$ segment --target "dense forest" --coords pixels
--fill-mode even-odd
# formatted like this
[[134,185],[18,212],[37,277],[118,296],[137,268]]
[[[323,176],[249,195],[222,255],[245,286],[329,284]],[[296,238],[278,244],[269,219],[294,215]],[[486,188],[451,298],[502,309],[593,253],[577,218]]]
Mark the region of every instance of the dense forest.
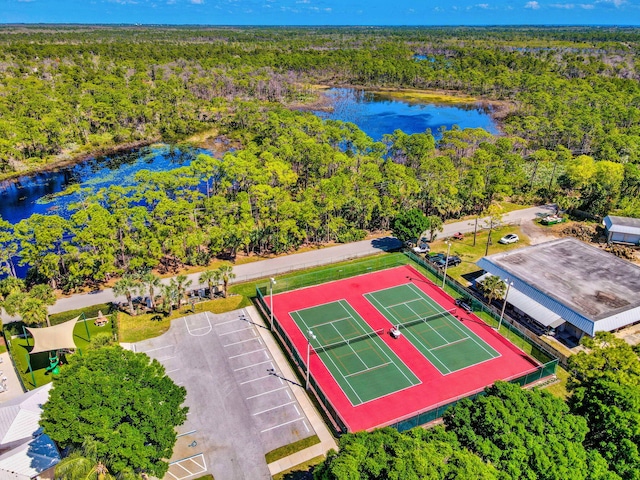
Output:
[[[99,190],[71,188],[81,199],[61,215],[35,215],[13,226],[0,218],[0,269],[12,275],[16,253],[32,267],[29,281],[67,290],[166,265],[205,265],[215,256],[234,257],[238,251],[265,253],[289,251],[305,243],[357,240],[373,230],[387,229],[397,213],[413,207],[443,219],[484,212],[494,201],[507,198],[526,203],[555,200],[564,208],[579,208],[597,216],[614,211],[626,215],[640,215],[640,88],[636,57],[640,29],[520,28],[272,28],[6,27],[0,33],[0,170],[7,177],[103,147],[158,140],[177,142],[196,132],[209,132],[238,147],[220,159],[201,155],[190,166],[163,173],[140,172],[135,186]],[[501,120],[502,134],[495,136],[481,129],[448,129],[437,142],[431,132],[410,135],[398,130],[376,143],[352,124],[322,120],[299,109],[318,100],[317,84],[442,90],[500,103],[494,114]]]
[[465,399],[445,412],[442,425],[427,429],[419,427],[402,434],[390,428],[341,436],[339,452],[330,452],[326,460],[315,469],[314,476],[317,480],[370,479],[475,479],[632,480],[640,478],[639,429],[640,425],[638,380],[640,371],[638,352],[623,341],[606,332],[599,332],[594,339],[583,342],[590,352],[583,351],[569,358],[571,396],[567,402],[544,391],[522,389],[517,385],[499,382],[487,388],[484,395],[473,400]]

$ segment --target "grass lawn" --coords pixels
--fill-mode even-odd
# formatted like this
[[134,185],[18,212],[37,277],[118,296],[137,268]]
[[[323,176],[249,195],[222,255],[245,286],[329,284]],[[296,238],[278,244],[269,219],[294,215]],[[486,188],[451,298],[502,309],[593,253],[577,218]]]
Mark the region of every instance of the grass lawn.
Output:
[[[31,366],[33,373],[33,377],[29,370],[29,364],[27,359],[28,353],[33,347],[33,340],[30,336],[27,339],[15,336],[16,332],[15,329],[16,325],[13,325],[13,330],[6,329],[6,336],[10,341],[12,353],[16,368],[21,377],[24,386],[29,390],[50,382],[51,380],[51,374],[45,370],[50,365],[48,352],[38,353],[30,356]],[[74,338],[76,346],[81,351],[85,350],[89,344],[90,339],[99,333],[104,333],[113,334],[113,315],[109,316],[110,321],[104,327],[99,327],[95,325],[92,319],[78,322],[74,329]],[[65,363],[64,355],[61,355],[61,362]],[[86,334],[88,329],[89,335]],[[14,335],[12,338],[12,331]]]
[[[159,336],[168,331],[172,320],[192,314],[191,305],[183,305],[180,309],[174,310],[170,316],[164,316],[163,314],[149,313],[132,316],[124,312],[118,312],[118,338],[120,342],[132,343]],[[231,288],[229,298],[221,298],[202,302],[195,304],[195,313],[200,313],[206,311],[217,313],[235,310],[246,306],[246,302],[251,303],[249,299],[241,295],[235,295]],[[154,318],[159,318],[159,320],[151,320]]]
[[[463,260],[459,266],[447,268],[447,274],[464,285],[470,285],[469,277],[473,277],[475,273],[480,271],[475,262],[485,255],[488,233],[488,231],[479,231],[476,238],[476,246],[473,245],[473,233],[465,234],[464,239],[460,240],[452,240],[451,245],[450,255],[457,255]],[[500,228],[494,229],[492,233],[492,243],[489,247],[488,252],[489,255],[519,248],[530,245],[530,241],[528,237],[522,233],[518,226],[506,226]],[[499,239],[509,233],[515,233],[519,235],[520,241],[513,244],[503,245],[498,243]],[[431,253],[447,253],[447,247],[444,240],[437,240],[431,243]]]
[[565,369],[558,365],[556,371],[556,375],[558,379],[558,382],[552,384],[545,388],[545,390],[557,397],[567,400],[570,395],[567,389],[567,383],[569,379],[570,375]]

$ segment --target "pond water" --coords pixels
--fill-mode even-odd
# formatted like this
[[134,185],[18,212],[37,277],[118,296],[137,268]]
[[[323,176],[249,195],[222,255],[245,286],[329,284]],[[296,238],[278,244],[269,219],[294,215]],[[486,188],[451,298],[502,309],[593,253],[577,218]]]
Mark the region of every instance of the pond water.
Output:
[[63,216],[67,216],[67,206],[78,199],[77,195],[55,195],[78,183],[83,187],[92,187],[95,191],[113,185],[127,186],[135,184],[134,176],[141,170],[162,171],[190,164],[198,153],[209,153],[205,150],[191,149],[180,149],[166,145],[155,145],[121,153],[91,158],[79,164],[61,168],[55,171],[43,172],[0,183],[0,217],[14,224],[36,213],[42,214],[55,213]]
[[423,133],[429,129],[437,140],[441,136],[439,128],[451,129],[455,124],[463,129],[468,128],[482,128],[493,134],[498,134],[497,124],[491,117],[489,112],[475,104],[458,104],[454,105],[424,104],[400,100],[396,98],[359,89],[343,88],[331,88],[326,93],[334,108],[331,112],[319,111],[313,112],[322,118],[355,123],[359,128],[376,141],[381,140],[384,134],[389,134],[398,129],[408,134]]
[[[212,153],[205,150],[178,148],[166,145],[155,145],[122,153],[92,158],[80,164],[19,178],[15,181],[0,182],[0,217],[14,224],[36,213],[56,213],[62,216],[67,215],[67,206],[79,198],[75,195],[56,196],[71,185],[78,184],[82,187],[91,187],[95,190],[115,184],[125,186],[133,184],[135,175],[139,170],[163,171],[187,165],[200,153]],[[319,117],[352,122],[375,140],[381,140],[383,135],[399,129],[408,134],[421,133],[428,129],[437,137],[441,126],[448,129],[455,125],[464,128],[481,127],[493,133],[498,133],[497,127],[488,113],[474,105],[440,105],[411,103],[358,89],[337,88],[326,91],[334,108],[332,112],[315,112]]]

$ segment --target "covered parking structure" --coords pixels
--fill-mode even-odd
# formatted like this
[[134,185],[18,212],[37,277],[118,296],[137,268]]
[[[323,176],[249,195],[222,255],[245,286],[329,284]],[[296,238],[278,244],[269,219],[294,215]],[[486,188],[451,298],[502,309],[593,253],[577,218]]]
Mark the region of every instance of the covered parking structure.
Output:
[[537,321],[548,326],[555,325],[560,336],[580,338],[585,335],[594,336],[596,332],[617,330],[640,321],[640,267],[600,249],[573,238],[565,238],[485,257],[476,263],[488,273],[499,276],[513,284],[509,293],[508,304],[512,301],[511,295],[514,290],[513,306],[523,309]]

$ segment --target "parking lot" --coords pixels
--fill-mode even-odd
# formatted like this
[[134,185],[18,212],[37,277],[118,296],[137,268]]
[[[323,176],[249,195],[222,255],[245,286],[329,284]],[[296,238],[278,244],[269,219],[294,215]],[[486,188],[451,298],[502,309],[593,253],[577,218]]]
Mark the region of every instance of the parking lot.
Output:
[[295,380],[283,377],[256,329],[265,327],[254,325],[242,310],[218,315],[207,313],[193,315],[174,320],[169,331],[159,337],[134,344],[134,351],[145,353],[161,362],[175,383],[187,389],[187,405],[190,409],[186,423],[178,429],[178,439],[166,478],[174,480],[193,478],[207,472],[212,473],[216,479],[249,479],[270,478],[264,455],[269,451],[315,434],[291,390],[299,387]]

